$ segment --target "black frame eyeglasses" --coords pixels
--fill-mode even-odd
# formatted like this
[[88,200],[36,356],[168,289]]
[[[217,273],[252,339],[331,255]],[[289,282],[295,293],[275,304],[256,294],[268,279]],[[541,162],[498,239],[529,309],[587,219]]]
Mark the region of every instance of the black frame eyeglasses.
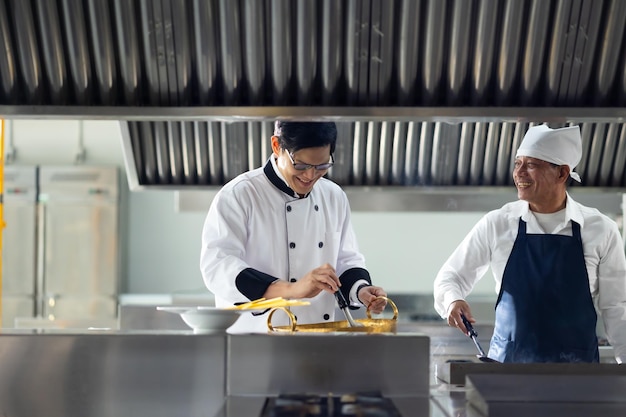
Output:
[[304,163],[296,163],[291,152],[287,150],[285,150],[294,168],[299,171],[305,171],[311,168],[315,168],[315,170],[320,171],[327,170],[334,165],[334,157],[331,153],[331,162],[315,165],[308,164]]

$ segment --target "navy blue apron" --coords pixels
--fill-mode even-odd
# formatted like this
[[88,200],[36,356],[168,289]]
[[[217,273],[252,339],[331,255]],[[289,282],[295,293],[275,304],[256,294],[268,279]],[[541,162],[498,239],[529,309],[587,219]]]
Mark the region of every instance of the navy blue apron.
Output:
[[573,236],[545,234],[526,234],[526,222],[520,218],[517,237],[504,271],[501,288],[496,305],[496,315],[495,326],[488,356],[501,362],[527,363],[532,362],[599,362],[599,356],[596,329],[597,318],[589,288],[589,280],[585,264],[579,224],[572,221]]

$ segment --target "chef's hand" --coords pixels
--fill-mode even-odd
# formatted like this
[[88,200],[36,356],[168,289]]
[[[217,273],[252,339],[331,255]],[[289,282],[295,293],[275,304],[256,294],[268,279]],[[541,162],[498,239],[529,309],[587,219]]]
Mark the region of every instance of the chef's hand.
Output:
[[291,284],[291,293],[290,298],[311,298],[316,296],[322,291],[326,291],[333,294],[338,290],[341,285],[333,267],[329,264],[326,264],[314,269],[298,280]]
[[466,317],[468,321],[472,324],[476,322],[472,315],[471,310],[468,303],[464,300],[456,300],[449,305],[448,312],[448,325],[452,327],[456,327],[465,334],[468,335],[468,331],[463,322],[461,315],[462,314]]
[[357,298],[368,308],[372,313],[379,314],[383,311],[387,303],[386,299],[376,298],[381,296],[386,297],[387,296],[386,292],[380,287],[374,286],[367,286],[361,288],[358,293]]

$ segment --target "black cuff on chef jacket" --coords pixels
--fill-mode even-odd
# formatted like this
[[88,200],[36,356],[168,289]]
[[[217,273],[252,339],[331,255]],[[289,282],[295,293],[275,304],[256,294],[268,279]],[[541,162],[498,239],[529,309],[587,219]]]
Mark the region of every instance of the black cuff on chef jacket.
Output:
[[263,297],[267,289],[277,278],[252,268],[246,268],[237,275],[235,283],[238,290],[250,300],[256,300]]
[[[357,267],[346,270],[339,278],[342,285],[340,289],[346,300],[349,300],[349,294],[352,287],[357,281],[362,280],[366,280],[371,286],[371,278],[369,273],[366,269]],[[349,308],[352,309],[358,309],[359,307],[350,305]]]

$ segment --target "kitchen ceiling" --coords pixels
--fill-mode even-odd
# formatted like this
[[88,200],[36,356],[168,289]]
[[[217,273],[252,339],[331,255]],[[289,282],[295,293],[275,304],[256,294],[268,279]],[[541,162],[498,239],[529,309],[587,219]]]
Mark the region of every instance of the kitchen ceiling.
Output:
[[151,187],[174,189],[217,186],[242,171],[264,163],[273,118],[299,120],[335,120],[341,123],[338,162],[329,176],[344,186],[510,186],[511,156],[529,124],[548,123],[554,127],[580,123],[584,140],[584,157],[578,169],[585,182],[575,187],[625,187],[626,135],[626,2],[619,0],[101,0],[0,0],[0,114],[10,118],[99,118],[120,119],[130,183],[137,189]]

